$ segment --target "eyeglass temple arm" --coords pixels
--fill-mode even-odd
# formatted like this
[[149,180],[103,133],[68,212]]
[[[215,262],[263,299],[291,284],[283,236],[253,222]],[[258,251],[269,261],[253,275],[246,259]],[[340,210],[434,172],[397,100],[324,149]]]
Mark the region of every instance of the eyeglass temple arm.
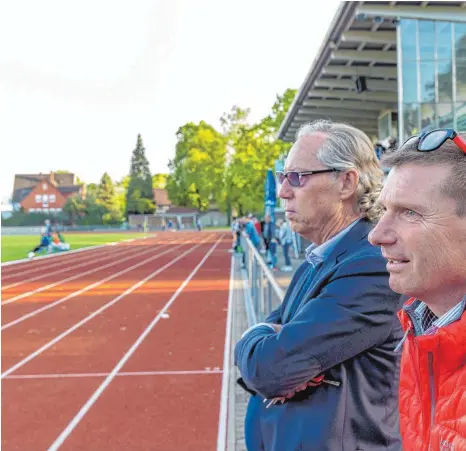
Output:
[[460,135],[456,135],[453,139],[453,142],[462,150],[465,155],[466,153],[466,142]]

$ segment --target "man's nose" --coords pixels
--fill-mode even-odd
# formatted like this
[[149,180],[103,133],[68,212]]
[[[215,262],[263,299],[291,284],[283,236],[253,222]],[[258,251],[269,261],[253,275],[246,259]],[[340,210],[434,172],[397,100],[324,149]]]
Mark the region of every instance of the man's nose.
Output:
[[279,189],[278,196],[283,199],[288,199],[293,196],[293,191],[287,179],[285,179],[282,184],[281,184]]
[[396,242],[396,234],[388,219],[382,217],[375,227],[369,234],[368,239],[371,244],[375,246],[379,246],[393,244]]

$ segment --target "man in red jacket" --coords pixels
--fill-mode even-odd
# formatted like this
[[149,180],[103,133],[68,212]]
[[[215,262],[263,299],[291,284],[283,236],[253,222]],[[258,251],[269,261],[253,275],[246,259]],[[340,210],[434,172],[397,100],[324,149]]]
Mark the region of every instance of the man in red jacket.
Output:
[[441,129],[410,138],[400,148],[382,161],[383,166],[392,168],[379,200],[387,211],[370,235],[370,243],[381,246],[383,254],[388,261],[387,268],[390,274],[390,286],[395,291],[411,297],[399,314],[405,333],[399,346],[403,348],[400,382],[400,423],[404,451],[466,451],[466,142],[466,135],[461,136],[451,129]]

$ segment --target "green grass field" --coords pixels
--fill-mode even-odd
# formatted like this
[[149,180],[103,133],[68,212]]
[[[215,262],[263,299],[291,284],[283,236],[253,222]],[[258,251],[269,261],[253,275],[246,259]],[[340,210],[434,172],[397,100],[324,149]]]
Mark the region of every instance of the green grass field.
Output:
[[[145,233],[64,233],[65,241],[70,244],[71,250],[112,242],[116,242],[128,239],[145,237]],[[1,262],[4,262],[26,258],[29,251],[39,244],[40,240],[40,236],[28,235],[14,235],[10,236],[1,236]]]

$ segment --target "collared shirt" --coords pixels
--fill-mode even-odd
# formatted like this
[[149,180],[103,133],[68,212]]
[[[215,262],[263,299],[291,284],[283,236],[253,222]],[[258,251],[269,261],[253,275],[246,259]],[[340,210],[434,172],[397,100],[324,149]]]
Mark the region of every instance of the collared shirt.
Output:
[[416,335],[430,335],[435,334],[437,330],[459,320],[466,309],[466,296],[461,301],[440,317],[436,317],[426,304],[422,301],[416,300],[405,308],[406,311],[411,317]]
[[331,253],[335,248],[340,240],[357,224],[360,218],[352,223],[329,240],[325,242],[320,245],[312,244],[306,249],[306,258],[307,262],[311,264],[315,268],[325,260]]

